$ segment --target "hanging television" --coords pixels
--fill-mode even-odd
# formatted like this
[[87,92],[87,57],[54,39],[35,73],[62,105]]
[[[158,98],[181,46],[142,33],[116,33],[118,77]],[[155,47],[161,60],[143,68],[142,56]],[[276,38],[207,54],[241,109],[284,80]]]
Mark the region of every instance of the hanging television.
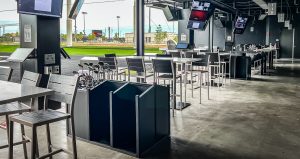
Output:
[[194,1],[192,7],[191,12],[188,23],[187,27],[188,29],[205,30],[208,22],[211,16],[214,12],[214,8],[215,9],[211,3],[207,1]]
[[76,19],[78,15],[79,14],[81,9],[84,2],[84,0],[76,0],[73,5],[70,12],[69,17],[69,18],[74,19]]
[[236,19],[234,27],[234,33],[237,34],[243,34],[243,33],[245,30],[247,26],[247,24],[249,20],[249,18],[244,16],[238,16]]
[[25,14],[29,14],[42,16],[57,17],[62,17],[62,14],[63,0],[18,0],[18,13]]

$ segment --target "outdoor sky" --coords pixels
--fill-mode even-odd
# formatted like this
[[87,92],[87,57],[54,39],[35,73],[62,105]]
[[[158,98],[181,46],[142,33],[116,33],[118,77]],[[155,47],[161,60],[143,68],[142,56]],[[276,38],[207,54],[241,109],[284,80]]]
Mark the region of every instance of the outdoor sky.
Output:
[[[80,12],[85,11],[89,13],[86,16],[86,27],[87,33],[94,29],[101,29],[104,31],[109,26],[113,28],[113,32],[117,32],[117,20],[116,16],[120,16],[120,30],[122,36],[126,32],[133,32],[133,4],[134,0],[85,0],[85,3],[96,2],[101,2],[103,3],[84,4]],[[2,0],[0,7],[0,24],[6,23],[14,23],[18,22],[18,16],[17,11],[9,11],[1,12],[1,11],[6,10],[17,9],[17,4],[15,0]],[[173,22],[167,22],[162,10],[156,9],[152,9],[151,16],[151,20],[152,32],[155,31],[157,25],[162,25],[164,31],[173,32]],[[63,16],[61,19],[61,32],[65,34],[66,26],[66,0],[64,0]],[[81,13],[77,18],[77,24],[78,32],[81,32],[83,29],[83,17]],[[145,7],[145,31],[148,31],[149,20],[148,7]],[[18,29],[15,27],[6,28],[6,32],[12,31]],[[175,32],[177,32],[177,24],[175,21]],[[111,2],[116,1],[118,2]]]

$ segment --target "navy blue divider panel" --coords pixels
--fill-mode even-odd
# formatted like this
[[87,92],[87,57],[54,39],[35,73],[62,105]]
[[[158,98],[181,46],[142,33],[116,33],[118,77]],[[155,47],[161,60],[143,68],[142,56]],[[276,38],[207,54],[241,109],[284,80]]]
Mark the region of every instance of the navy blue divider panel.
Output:
[[137,138],[138,147],[137,145],[137,154],[140,154],[148,149],[153,145],[155,144],[156,140],[156,114],[155,101],[156,103],[155,96],[155,86],[153,86],[145,92],[139,97],[137,97],[138,103],[137,101],[136,107],[137,113],[136,119],[138,124],[137,129],[138,133]]
[[112,132],[112,141],[111,146],[133,153],[136,153],[136,120],[135,99],[136,95],[140,95],[148,89],[152,85],[140,84],[135,84],[131,83],[123,87],[112,94],[111,108]]
[[93,141],[101,143],[110,145],[110,113],[109,96],[109,92],[114,91],[126,84],[126,82],[116,81],[105,81],[90,91],[90,95],[89,97],[90,103],[89,107],[90,129],[90,140]]
[[156,85],[155,89],[156,97],[156,101],[155,99],[156,105],[156,140],[159,140],[163,138],[163,137],[170,136],[170,90],[169,86],[167,87]]

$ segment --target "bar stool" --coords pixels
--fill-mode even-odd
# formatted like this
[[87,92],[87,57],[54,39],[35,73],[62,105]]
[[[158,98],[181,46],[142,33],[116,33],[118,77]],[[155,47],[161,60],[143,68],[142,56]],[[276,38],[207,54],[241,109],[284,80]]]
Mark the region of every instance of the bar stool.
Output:
[[[16,114],[20,114],[26,112],[28,112],[34,109],[33,106],[34,99],[32,99],[28,101],[21,101],[7,104],[3,105],[0,105],[0,116],[5,116],[6,120],[7,138],[9,144],[9,125],[10,127],[9,120],[9,115]],[[36,73],[28,72],[30,71],[25,71],[22,78],[21,83],[21,84],[31,86],[38,86],[40,81],[40,75]],[[23,125],[21,125],[21,127],[22,141],[14,143],[12,144],[17,145],[23,144],[24,157],[28,159],[27,154],[26,143],[30,141],[25,137],[25,130]],[[0,146],[0,149],[6,148],[10,146],[8,144],[6,145]]]
[[105,54],[104,57],[116,57],[116,54],[115,53],[111,53],[109,54]]
[[224,74],[224,68],[222,63],[221,62],[220,56],[219,52],[214,52],[210,53],[206,53],[206,55],[209,55],[209,66],[210,78],[210,82],[211,80],[213,85],[214,84],[214,80],[217,79],[218,79],[218,87],[220,88],[221,81],[220,79],[222,76],[222,84],[223,86]]
[[[153,76],[154,75],[149,73],[146,70],[146,68],[145,63],[143,58],[126,58],[128,74],[128,81],[130,81],[131,73],[131,71],[135,71],[136,73],[135,77],[136,77],[138,82],[144,82],[146,83],[146,79],[149,77]],[[142,81],[141,80],[142,78]]]
[[102,62],[108,66],[106,67],[110,70],[107,72],[108,78],[106,79],[114,79],[119,80],[119,76],[120,78],[121,80],[121,76],[124,75],[124,80],[126,80],[126,74],[125,69],[122,68],[122,69],[118,67],[118,65],[117,61],[115,57],[99,57],[99,61]]
[[[157,59],[153,59],[152,61],[154,73],[154,82],[158,83],[159,85],[159,80],[163,80],[165,85],[165,82],[166,80],[170,82],[171,84],[171,95],[173,99],[177,96],[175,91],[174,86],[176,83],[176,81],[179,77],[180,81],[180,93],[179,98],[180,96],[180,101],[182,104],[182,75],[180,74],[176,74],[173,60],[167,60]],[[173,116],[174,114],[174,109],[176,105],[177,104],[173,102],[173,108],[172,106],[173,112]]]
[[[67,129],[70,121],[71,123],[72,142],[73,150],[73,158],[77,159],[76,136],[75,132],[74,117],[74,104],[77,90],[78,82],[78,76],[67,76],[51,74],[49,80],[47,88],[56,92],[53,95],[45,97],[45,106],[44,110],[33,112],[24,113],[20,115],[12,116],[9,119],[10,123],[9,130],[9,159],[13,159],[13,151],[14,127],[14,123],[17,123],[31,127],[32,131],[31,148],[31,158],[34,159],[38,157],[37,152],[38,147],[37,142],[37,127],[45,125],[47,131],[46,131],[48,147],[48,151],[49,153],[38,158],[50,158],[54,155],[61,152],[65,152],[70,153],[62,148],[58,148],[52,145],[51,141],[50,130],[50,124],[56,122],[63,120],[67,120]],[[53,110],[47,108],[48,106],[48,100],[50,100],[67,104],[67,112],[65,113]],[[51,149],[58,149],[54,151]]]
[[[208,100],[210,99],[209,96],[209,87],[210,83],[209,78],[210,74],[209,69],[209,56],[211,55],[193,55],[193,58],[197,58],[202,60],[197,61],[192,63],[190,71],[191,73],[191,80],[193,81],[193,76],[193,72],[199,73],[199,81],[200,105],[202,102],[202,84],[203,86],[202,78],[203,78],[202,74],[206,74],[208,93]],[[190,84],[192,85],[192,98],[193,96],[193,92],[194,88],[193,86],[193,82]]]

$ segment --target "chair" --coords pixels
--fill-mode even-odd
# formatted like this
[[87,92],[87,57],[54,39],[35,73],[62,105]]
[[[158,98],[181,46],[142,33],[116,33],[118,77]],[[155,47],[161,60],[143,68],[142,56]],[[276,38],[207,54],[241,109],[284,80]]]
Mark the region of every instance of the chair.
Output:
[[6,81],[10,81],[13,70],[9,67],[0,66],[0,80]]
[[[148,74],[146,70],[145,63],[143,58],[126,58],[127,65],[128,69],[128,81],[130,81],[131,73],[131,71],[135,71],[136,73],[135,77],[141,82],[143,81],[144,82],[146,83],[146,78],[149,77],[153,76],[153,74]],[[141,79],[143,80],[141,81],[140,81]]]
[[169,54],[156,54],[156,57],[165,57],[169,58],[173,56]]
[[[19,123],[26,126],[31,127],[32,131],[31,148],[31,158],[33,159],[37,157],[42,158],[52,158],[52,156],[58,153],[66,151],[66,150],[56,147],[51,144],[50,128],[50,124],[56,122],[63,120],[67,120],[67,129],[69,124],[69,119],[71,123],[72,142],[73,150],[73,156],[75,159],[77,158],[76,137],[74,123],[74,103],[76,95],[78,83],[78,76],[67,76],[51,74],[48,83],[47,88],[52,90],[56,93],[45,98],[45,105],[44,110],[34,112],[24,113],[20,115],[12,116],[10,117],[9,136],[9,158],[13,159],[13,154],[14,122]],[[37,127],[41,126],[46,125],[46,131],[48,147],[48,151],[49,153],[40,157],[37,154],[38,145],[37,144]],[[53,110],[47,108],[48,106],[48,100],[50,100],[58,102],[65,103],[67,108],[67,112],[65,113]],[[58,149],[54,151],[51,149]]]
[[107,69],[109,69],[108,73],[107,71],[108,77],[108,79],[114,79],[118,80],[120,75],[120,79],[122,74],[123,76],[124,74],[124,78],[126,81],[126,74],[125,69],[120,69],[118,66],[118,65],[117,61],[115,57],[99,57],[99,61],[102,62],[107,65]]
[[182,56],[180,51],[171,51],[169,52],[170,54],[173,58],[176,57],[177,58],[181,58]]
[[[175,85],[178,78],[180,79],[180,103],[182,103],[182,75],[180,74],[176,74],[174,66],[173,60],[167,60],[157,59],[153,59],[152,61],[154,73],[154,82],[158,83],[159,85],[159,80],[163,80],[165,85],[165,81],[167,80],[170,82],[171,86],[171,92],[172,98],[176,98],[177,95],[173,86],[173,84]],[[174,114],[174,109],[176,105],[176,103],[173,103],[173,116]],[[182,110],[182,107],[181,108]]]
[[[226,81],[226,77],[228,76],[230,83],[231,81],[231,62],[232,56],[231,56],[232,54],[230,50],[229,54],[224,52],[220,54],[220,53],[219,51],[221,63],[224,66],[223,71],[224,71],[223,74],[225,77],[224,85],[225,87]],[[228,73],[227,70],[227,65],[228,67]]]
[[197,52],[192,52],[188,51],[190,52],[185,52],[184,55],[185,58],[193,58],[196,54],[197,56]]
[[206,53],[206,55],[209,55],[209,67],[210,77],[210,81],[213,81],[212,84],[214,84],[214,81],[216,79],[218,79],[218,87],[220,87],[220,83],[221,83],[220,79],[222,76],[222,83],[223,85],[224,74],[224,70],[223,70],[224,68],[222,63],[221,62],[220,56],[219,52],[215,53],[215,52],[211,53]]
[[206,73],[207,80],[208,94],[208,101],[209,99],[209,87],[210,83],[209,78],[210,74],[209,69],[209,56],[211,55],[193,55],[193,58],[201,59],[201,60],[194,62],[192,62],[191,67],[189,71],[191,72],[191,78],[192,92],[192,96],[193,98],[193,93],[194,89],[193,84],[194,86],[193,77],[194,77],[193,74],[194,72],[199,73],[199,81],[200,99],[200,105],[202,101],[201,93],[202,95],[202,83],[203,85],[202,78],[203,78],[201,75]]
[[106,54],[103,56],[108,57],[116,57],[116,54],[114,53],[110,53],[112,54]]
[[[33,110],[33,99],[32,99],[28,101],[23,101],[11,103],[3,105],[0,105],[0,116],[5,116],[7,129],[7,136],[9,133],[9,115],[16,114],[20,114],[24,112],[28,112],[32,110]],[[21,83],[21,84],[31,86],[38,86],[40,82],[40,75],[36,73],[28,72],[30,71],[25,71],[22,78]],[[26,139],[25,134],[24,126],[22,124],[21,127],[22,141],[14,143],[14,145],[18,145],[23,144],[24,153],[24,157],[27,158],[26,142],[28,142],[30,141]],[[7,145],[0,146],[0,149],[6,148],[8,147],[8,143]],[[7,139],[9,144],[9,136]]]

